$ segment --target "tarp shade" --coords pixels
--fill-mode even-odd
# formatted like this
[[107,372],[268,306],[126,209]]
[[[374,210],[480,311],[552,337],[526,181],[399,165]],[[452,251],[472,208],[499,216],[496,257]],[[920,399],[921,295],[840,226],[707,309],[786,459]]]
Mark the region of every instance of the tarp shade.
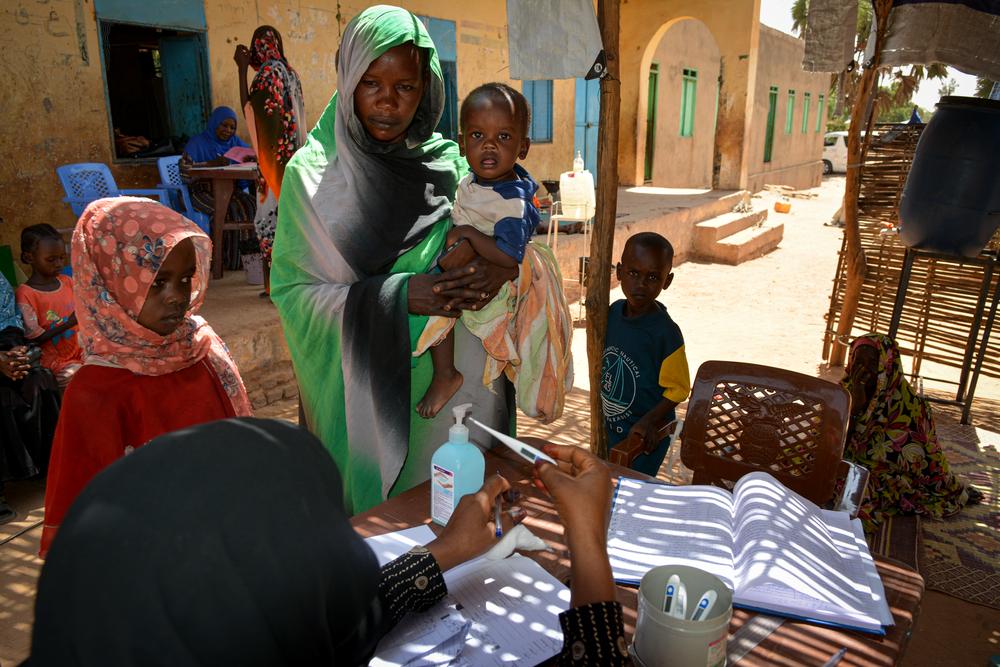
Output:
[[805,47],[802,65],[805,71],[818,72],[842,72],[853,59],[857,27],[858,7],[858,0],[811,0],[809,4],[805,34]]
[[510,59],[510,75],[512,79],[526,80],[579,78],[587,75],[602,49],[600,31],[592,0],[507,0],[508,40]]
[[945,0],[933,2],[925,0],[894,0],[885,45],[882,52],[881,66],[942,63],[970,74],[995,80],[1000,79],[1000,0]]

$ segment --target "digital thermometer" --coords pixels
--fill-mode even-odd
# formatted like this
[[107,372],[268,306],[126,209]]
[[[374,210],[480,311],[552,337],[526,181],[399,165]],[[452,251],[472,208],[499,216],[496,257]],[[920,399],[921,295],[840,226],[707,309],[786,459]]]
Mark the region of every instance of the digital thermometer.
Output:
[[470,417],[466,420],[479,427],[492,435],[505,445],[530,463],[534,464],[538,459],[557,465],[556,461],[536,448],[517,439],[497,431],[485,425],[473,418]]
[[691,620],[698,621],[706,619],[711,611],[717,599],[717,593],[713,590],[709,590],[701,598],[692,615]]
[[678,586],[677,593],[671,608],[669,615],[679,619],[686,619],[687,598],[686,587],[684,583],[680,582]]
[[680,582],[679,576],[675,574],[669,578],[665,591],[663,609],[665,613],[670,614],[674,600],[676,597]]

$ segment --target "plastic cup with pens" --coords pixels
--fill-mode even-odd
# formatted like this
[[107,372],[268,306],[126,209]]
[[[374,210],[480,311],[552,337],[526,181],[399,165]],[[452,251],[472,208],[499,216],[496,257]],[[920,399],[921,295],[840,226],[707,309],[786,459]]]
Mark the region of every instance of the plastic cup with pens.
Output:
[[721,579],[698,568],[678,565],[654,567],[643,576],[639,589],[638,615],[634,639],[630,650],[634,663],[640,667],[650,667],[654,665],[721,667],[726,664],[726,647],[732,611],[732,593]]

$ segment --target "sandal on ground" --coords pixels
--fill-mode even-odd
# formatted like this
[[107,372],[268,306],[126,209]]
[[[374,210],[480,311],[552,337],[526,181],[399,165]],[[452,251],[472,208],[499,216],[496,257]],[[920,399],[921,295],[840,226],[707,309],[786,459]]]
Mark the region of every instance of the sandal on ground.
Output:
[[966,491],[968,498],[967,505],[973,505],[980,504],[984,498],[984,494],[976,488],[970,485],[966,486]]

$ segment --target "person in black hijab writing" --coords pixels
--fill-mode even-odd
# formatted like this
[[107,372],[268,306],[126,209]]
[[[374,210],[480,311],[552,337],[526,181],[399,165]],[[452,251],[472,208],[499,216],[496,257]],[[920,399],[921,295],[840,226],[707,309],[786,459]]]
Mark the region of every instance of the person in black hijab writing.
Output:
[[[425,610],[447,594],[442,572],[486,551],[495,541],[492,518],[495,497],[510,486],[501,476],[489,477],[477,494],[465,497],[438,538],[379,568],[375,555],[351,527],[344,509],[340,474],[329,455],[311,434],[287,423],[267,420],[235,419],[215,422],[166,435],[124,457],[93,479],[74,503],[50,551],[39,580],[31,654],[25,665],[345,665],[366,665],[379,639],[409,611]],[[547,445],[544,450],[560,464],[539,463],[534,482],[551,494],[563,520],[572,557],[572,608],[560,615],[564,638],[561,664],[625,664],[626,658],[621,607],[616,601],[605,541],[611,494],[610,476],[604,463],[580,448]]]

